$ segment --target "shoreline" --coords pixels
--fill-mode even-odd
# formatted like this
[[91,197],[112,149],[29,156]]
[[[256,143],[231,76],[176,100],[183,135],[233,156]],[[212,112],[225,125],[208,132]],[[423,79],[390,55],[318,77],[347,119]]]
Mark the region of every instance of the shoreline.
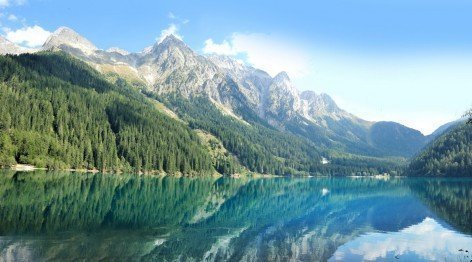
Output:
[[[188,174],[184,174],[180,172],[172,173],[168,173],[161,171],[150,171],[146,172],[140,171],[139,172],[131,171],[127,172],[123,171],[102,171],[95,169],[52,169],[36,167],[36,166],[28,164],[16,164],[11,166],[3,167],[4,169],[8,169],[14,171],[24,172],[45,171],[50,171],[84,173],[90,173],[95,174],[99,173],[108,174],[117,174],[117,175],[125,173],[147,176],[153,176],[162,177],[166,176],[179,177],[199,177],[203,176],[214,177],[229,177],[235,179],[249,178],[249,177],[257,179],[258,178],[281,178],[286,177],[311,178],[334,177],[338,176],[320,175],[295,175],[297,176],[289,175],[290,176],[277,175],[263,174],[250,172],[246,173],[239,173],[228,175],[224,175],[216,172],[212,173],[203,173],[199,175],[195,172]],[[361,178],[387,179],[394,178],[400,178],[404,176],[385,174],[379,174],[375,175],[367,175],[363,176],[357,175],[347,175],[341,177],[354,178],[352,179]]]
[[[60,172],[90,173],[95,174],[99,173],[108,174],[115,174],[119,175],[120,174],[127,173],[136,175],[151,176],[162,176],[185,177],[198,177],[197,173],[188,174],[184,174],[180,172],[172,173],[168,173],[161,171],[150,171],[146,172],[140,171],[139,172],[131,171],[127,172],[123,171],[110,171],[108,170],[102,171],[95,169],[72,169],[74,168],[66,169],[52,169],[36,167],[36,166],[28,164],[14,164],[16,165],[1,167],[0,169],[6,169],[14,171],[25,172],[43,171]],[[218,177],[225,176],[215,172],[213,173],[204,173],[205,176]],[[228,175],[228,177],[232,177],[237,178],[247,177],[249,175],[239,174],[234,175]]]

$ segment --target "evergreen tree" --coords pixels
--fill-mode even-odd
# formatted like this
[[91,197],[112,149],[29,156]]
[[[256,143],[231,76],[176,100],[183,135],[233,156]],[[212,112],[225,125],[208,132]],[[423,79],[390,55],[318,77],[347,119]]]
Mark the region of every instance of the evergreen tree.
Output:
[[424,176],[472,176],[472,125],[464,123],[447,132],[431,143],[431,145],[417,156],[410,164],[406,173],[407,175]]
[[42,53],[36,55],[4,56],[0,57],[0,165],[7,166],[15,163],[30,164],[51,169],[68,168],[80,168],[104,170],[122,170],[194,173],[212,172],[213,168],[209,154],[201,144],[199,138],[185,125],[159,112],[154,105],[124,81],[119,79],[115,84],[108,82],[97,72],[85,64],[64,54],[52,53]]

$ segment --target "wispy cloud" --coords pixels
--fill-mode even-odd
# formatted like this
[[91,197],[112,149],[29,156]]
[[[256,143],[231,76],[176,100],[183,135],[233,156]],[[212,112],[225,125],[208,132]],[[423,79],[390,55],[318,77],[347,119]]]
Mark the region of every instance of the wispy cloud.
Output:
[[157,42],[160,43],[168,36],[170,35],[174,35],[177,38],[181,40],[183,39],[183,35],[182,37],[179,33],[178,34],[179,28],[176,24],[171,23],[167,28],[162,30],[160,35],[157,39]]
[[169,19],[173,21],[173,23],[175,23],[179,24],[184,25],[188,23],[189,23],[190,20],[188,19],[177,16],[175,13],[171,12],[169,12],[167,16]]
[[203,47],[203,52],[209,54],[216,54],[229,56],[233,56],[238,54],[238,53],[231,43],[226,40],[225,39],[222,43],[218,44],[213,41],[213,39],[207,39],[205,42],[204,49]]
[[33,48],[36,47],[41,46],[52,33],[48,31],[39,26],[35,25],[36,26],[30,26],[21,28],[17,30],[12,30],[7,28],[5,29],[6,33],[5,37],[12,42],[22,46]]
[[292,78],[302,77],[310,72],[311,62],[310,56],[301,48],[296,44],[279,37],[264,34],[250,33],[252,34],[235,33],[228,39],[224,40],[220,43],[215,43],[213,39],[206,39],[203,52],[209,54],[217,54],[233,56],[244,56],[247,63],[258,68],[260,68],[268,72],[269,74],[274,75],[282,71],[286,71]]
[[28,1],[24,0],[0,0],[0,8],[7,7],[13,5],[22,5],[26,3]]
[[171,19],[176,19],[177,17],[173,14],[175,13],[169,12],[168,14],[168,18]]
[[10,21],[17,21],[18,19],[14,14],[10,14],[7,19]]

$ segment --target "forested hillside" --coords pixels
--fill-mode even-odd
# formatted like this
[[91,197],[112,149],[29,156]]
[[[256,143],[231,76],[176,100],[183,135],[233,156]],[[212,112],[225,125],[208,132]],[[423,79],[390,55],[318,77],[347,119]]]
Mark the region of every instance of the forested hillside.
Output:
[[375,145],[376,148],[381,148],[385,155],[393,154],[394,155],[401,155],[410,158],[420,150],[427,142],[427,138],[418,131],[394,122],[382,122],[384,121],[373,124],[369,131],[369,137],[371,144]]
[[472,176],[472,124],[463,123],[458,125],[439,137],[434,141],[421,153],[411,162],[406,173],[407,175],[420,176]]
[[213,168],[209,154],[201,144],[199,139],[187,126],[161,113],[138,92],[121,80],[112,84],[103,79],[101,75],[84,63],[63,54],[55,53],[43,53],[36,55],[0,56],[0,166],[6,166],[17,163],[32,164],[39,167],[62,169],[66,168],[110,170],[161,171],[172,173],[212,172]]
[[[178,96],[159,97],[151,93],[146,94],[156,99],[160,99],[170,108],[179,115],[181,119],[187,122],[192,129],[201,129],[212,134],[220,140],[226,149],[236,156],[240,163],[253,172],[266,173],[278,175],[319,174],[344,175],[357,174],[376,174],[387,172],[398,171],[401,164],[389,160],[348,155],[338,152],[335,147],[331,152],[325,149],[309,140],[287,133],[281,132],[271,126],[243,105],[245,103],[238,103],[237,114],[243,116],[243,120],[223,114],[211,101],[204,97],[197,97],[190,99],[183,99]],[[322,157],[329,158],[330,164],[322,164]]]
[[[147,97],[142,94],[142,90],[119,77],[106,78],[86,64],[64,53],[42,52],[43,53],[0,57],[0,166],[7,166],[18,163],[53,169],[92,169],[112,171],[149,171],[173,173],[208,173],[216,171],[223,174],[232,174],[247,170],[254,172],[279,175],[322,174],[344,175],[355,174],[375,174],[400,170],[400,164],[387,159],[370,158],[346,154],[335,148],[328,149],[307,139],[280,131],[267,123],[246,106],[243,96],[233,98],[236,112],[242,119],[227,115],[203,95],[186,99],[177,95],[159,96],[152,92],[146,93]],[[152,99],[161,101],[180,116],[180,120],[174,119],[163,113]],[[322,158],[329,158],[329,164],[322,164]],[[202,136],[208,136],[210,140],[199,137],[197,132]]]

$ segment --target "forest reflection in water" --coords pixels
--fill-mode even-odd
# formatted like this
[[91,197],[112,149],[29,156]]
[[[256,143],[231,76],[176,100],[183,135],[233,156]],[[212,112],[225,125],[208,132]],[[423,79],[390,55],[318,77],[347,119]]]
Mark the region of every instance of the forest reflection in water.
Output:
[[[412,260],[455,259],[462,256],[465,250],[472,250],[472,179],[447,179],[403,178],[384,180],[365,178],[271,178],[256,179],[154,177],[150,176],[70,173],[38,171],[27,173],[0,170],[0,260],[101,260],[176,260],[285,261],[291,259],[305,261],[383,259],[398,257]],[[383,244],[376,254],[370,252],[374,243]],[[441,239],[445,241],[420,241],[423,237]]]

